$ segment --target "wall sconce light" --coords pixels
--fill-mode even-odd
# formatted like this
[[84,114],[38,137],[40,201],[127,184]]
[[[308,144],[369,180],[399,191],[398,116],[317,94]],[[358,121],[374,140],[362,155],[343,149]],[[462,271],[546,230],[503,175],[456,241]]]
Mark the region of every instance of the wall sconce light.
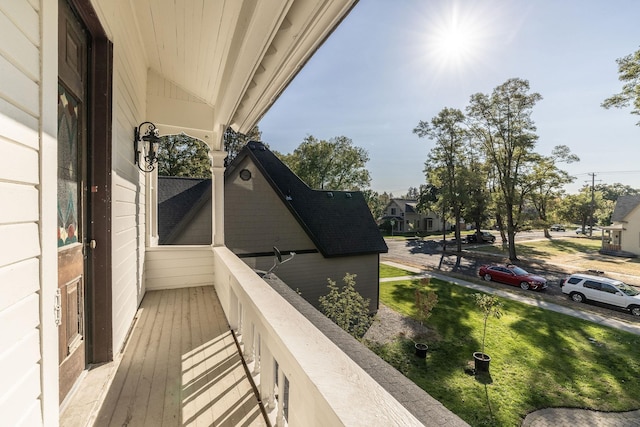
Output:
[[[159,136],[159,131],[155,124],[147,121],[142,123],[136,128],[134,128],[134,165],[135,163],[142,172],[150,172],[154,170],[158,160],[157,158],[158,148],[161,140]],[[141,135],[142,127],[148,125],[145,133]],[[144,160],[144,165],[140,158],[141,153]]]

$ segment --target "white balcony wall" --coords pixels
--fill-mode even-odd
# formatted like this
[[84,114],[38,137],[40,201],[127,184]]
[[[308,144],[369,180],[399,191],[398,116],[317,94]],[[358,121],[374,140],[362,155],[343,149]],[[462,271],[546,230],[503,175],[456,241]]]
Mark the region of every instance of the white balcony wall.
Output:
[[200,286],[211,286],[214,281],[213,254],[209,245],[203,246],[184,246],[173,245],[169,246],[148,247],[145,254],[145,285],[147,290],[158,290]]
[[[270,418],[280,425],[285,425],[282,402],[275,402],[275,393],[283,401],[285,376],[289,384],[286,421],[292,426],[348,426],[373,425],[396,426],[417,426],[422,424],[382,387],[252,270],[225,247],[214,247],[215,287],[230,325],[239,333],[244,348],[245,358],[250,364],[257,386]],[[278,363],[280,391],[274,392],[275,384],[274,360]]]

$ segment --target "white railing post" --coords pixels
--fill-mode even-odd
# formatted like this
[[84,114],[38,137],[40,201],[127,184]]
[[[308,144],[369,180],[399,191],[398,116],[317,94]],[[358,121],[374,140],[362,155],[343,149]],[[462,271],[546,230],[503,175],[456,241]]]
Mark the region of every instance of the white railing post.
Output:
[[238,306],[239,304],[238,299],[234,291],[230,289],[230,295],[229,314],[228,319],[230,328],[234,331],[238,332],[239,321],[238,320]]
[[284,419],[285,397],[285,376],[281,365],[278,370],[278,378],[277,385],[278,389],[277,400],[278,400],[276,422],[276,427],[285,427]]
[[253,375],[257,375],[260,374],[261,370],[261,336],[259,332],[255,334],[255,347],[254,351],[255,361],[253,369]]
[[262,371],[260,377],[260,393],[262,401],[265,403],[265,407],[269,412],[275,408],[275,392],[274,394],[275,387],[273,367],[274,367],[274,361],[268,347],[264,346],[261,350],[262,360]]
[[243,355],[245,359],[246,363],[250,363],[254,361],[254,344],[255,326],[249,319],[247,330],[247,338],[245,341],[245,345]]
[[243,331],[244,327],[244,313],[242,301],[238,298],[238,317],[237,334],[238,342],[240,345],[244,345],[244,335]]

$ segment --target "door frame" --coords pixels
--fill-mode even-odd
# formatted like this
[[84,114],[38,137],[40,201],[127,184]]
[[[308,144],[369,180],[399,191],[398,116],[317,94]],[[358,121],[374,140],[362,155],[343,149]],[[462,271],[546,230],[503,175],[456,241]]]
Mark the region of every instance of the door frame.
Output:
[[88,59],[88,109],[87,166],[88,172],[86,185],[88,222],[86,226],[87,241],[96,241],[95,248],[88,248],[86,272],[86,311],[87,365],[113,361],[112,304],[112,228],[111,223],[112,177],[112,90],[113,68],[113,46],[99,20],[90,0],[66,0],[77,13],[79,20],[83,23],[91,38]]

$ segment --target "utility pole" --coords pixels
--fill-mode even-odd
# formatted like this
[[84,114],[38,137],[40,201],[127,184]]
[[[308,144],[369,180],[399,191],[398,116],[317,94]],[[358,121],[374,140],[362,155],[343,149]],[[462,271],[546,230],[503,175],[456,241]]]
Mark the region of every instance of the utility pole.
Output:
[[592,237],[593,225],[593,218],[595,207],[595,179],[596,173],[594,172],[595,173],[591,173],[587,174],[590,175],[592,179],[591,180],[591,206],[590,210],[589,229],[589,236]]

